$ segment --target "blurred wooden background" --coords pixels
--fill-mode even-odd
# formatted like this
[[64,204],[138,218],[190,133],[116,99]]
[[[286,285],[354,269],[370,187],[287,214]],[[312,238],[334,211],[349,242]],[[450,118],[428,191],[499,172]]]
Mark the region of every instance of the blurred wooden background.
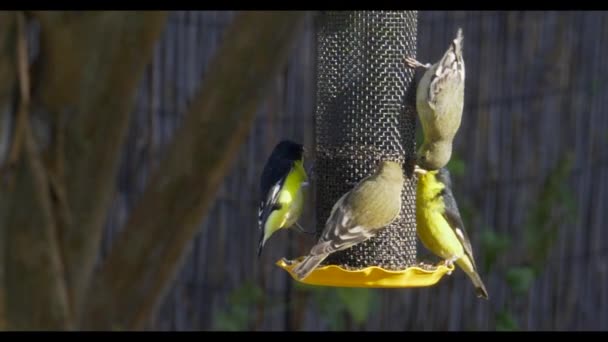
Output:
[[[259,113],[247,143],[217,196],[214,208],[203,224],[207,226],[193,242],[191,252],[150,329],[171,330],[233,329],[238,330],[320,330],[341,329],[364,330],[475,330],[513,329],[532,330],[579,330],[608,328],[608,236],[605,230],[608,168],[608,115],[602,114],[608,107],[608,72],[604,58],[608,53],[608,18],[605,12],[419,12],[418,60],[434,63],[445,50],[460,25],[465,32],[464,54],[467,65],[466,102],[462,126],[456,138],[454,159],[451,164],[457,196],[491,300],[487,302],[475,298],[472,285],[460,269],[431,288],[390,290],[359,290],[313,289],[298,287],[287,274],[273,264],[278,258],[304,253],[310,241],[294,232],[280,232],[269,241],[261,259],[257,260],[257,215],[259,176],[266,159],[277,140],[286,136],[313,148],[313,130],[315,41],[312,18],[294,47],[290,61]],[[116,234],[143,189],[150,169],[156,166],[203,76],[233,12],[171,12],[168,25],[140,87],[104,238],[103,258]],[[302,222],[307,227],[315,221],[311,210]]]

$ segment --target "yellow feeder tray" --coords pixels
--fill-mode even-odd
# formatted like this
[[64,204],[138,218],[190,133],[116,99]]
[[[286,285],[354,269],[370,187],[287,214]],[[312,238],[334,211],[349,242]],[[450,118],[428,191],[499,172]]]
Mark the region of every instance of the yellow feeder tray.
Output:
[[343,287],[382,288],[396,288],[425,287],[434,285],[446,274],[450,274],[454,270],[454,266],[447,267],[443,264],[437,265],[435,269],[428,270],[415,266],[399,271],[386,270],[376,266],[372,266],[356,270],[348,270],[336,265],[328,265],[317,267],[309,276],[302,280],[298,280],[293,273],[293,268],[304,258],[301,257],[294,261],[289,261],[282,259],[276,262],[276,265],[288,272],[295,280],[306,284],[313,285]]

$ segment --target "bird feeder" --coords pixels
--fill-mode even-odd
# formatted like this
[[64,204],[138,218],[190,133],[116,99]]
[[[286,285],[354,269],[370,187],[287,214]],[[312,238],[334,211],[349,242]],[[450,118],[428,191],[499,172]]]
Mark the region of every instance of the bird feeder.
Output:
[[[433,285],[454,268],[442,264],[422,266],[417,260],[417,243],[415,209],[417,181],[413,172],[415,153],[415,96],[414,71],[406,67],[403,60],[407,56],[416,56],[417,11],[338,11],[320,13],[316,21],[317,53],[315,130],[316,135],[314,183],[316,190],[317,238],[321,235],[334,203],[360,180],[372,173],[380,160],[390,159],[401,163],[406,174],[402,196],[403,202],[400,215],[393,223],[371,239],[345,250],[332,254],[301,283],[315,285],[349,287],[419,287]],[[297,280],[291,271],[302,257],[293,260],[280,259],[276,264],[288,272]]]

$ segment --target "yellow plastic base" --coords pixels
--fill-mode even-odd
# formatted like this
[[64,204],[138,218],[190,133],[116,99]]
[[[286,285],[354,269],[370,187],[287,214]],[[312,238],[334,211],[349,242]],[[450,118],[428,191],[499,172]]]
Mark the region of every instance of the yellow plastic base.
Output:
[[302,280],[298,280],[294,275],[292,270],[303,257],[301,257],[296,260],[290,261],[283,259],[276,262],[276,265],[288,272],[295,280],[306,284],[313,285],[343,287],[384,288],[396,288],[425,287],[434,285],[446,274],[450,274],[454,270],[454,266],[447,267],[443,264],[437,265],[435,269],[429,270],[414,266],[400,271],[396,271],[386,270],[376,266],[373,266],[358,270],[348,270],[336,265],[327,265],[316,268],[309,276]]

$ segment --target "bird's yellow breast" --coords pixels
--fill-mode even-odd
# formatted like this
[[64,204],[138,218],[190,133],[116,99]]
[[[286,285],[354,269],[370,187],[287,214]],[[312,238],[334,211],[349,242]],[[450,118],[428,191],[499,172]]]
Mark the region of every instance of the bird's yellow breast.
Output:
[[417,233],[421,241],[426,248],[443,258],[450,258],[454,256],[463,256],[464,250],[454,231],[445,218],[443,214],[445,210],[443,198],[440,194],[445,186],[435,178],[436,171],[430,171],[419,177],[417,189],[416,210]]
[[278,195],[278,202],[281,206],[281,208],[272,212],[266,221],[265,230],[268,236],[278,230],[283,228],[287,228],[295,224],[302,211],[304,199],[304,191],[301,184],[307,181],[306,175],[302,161],[296,161],[292,171],[288,174]]

